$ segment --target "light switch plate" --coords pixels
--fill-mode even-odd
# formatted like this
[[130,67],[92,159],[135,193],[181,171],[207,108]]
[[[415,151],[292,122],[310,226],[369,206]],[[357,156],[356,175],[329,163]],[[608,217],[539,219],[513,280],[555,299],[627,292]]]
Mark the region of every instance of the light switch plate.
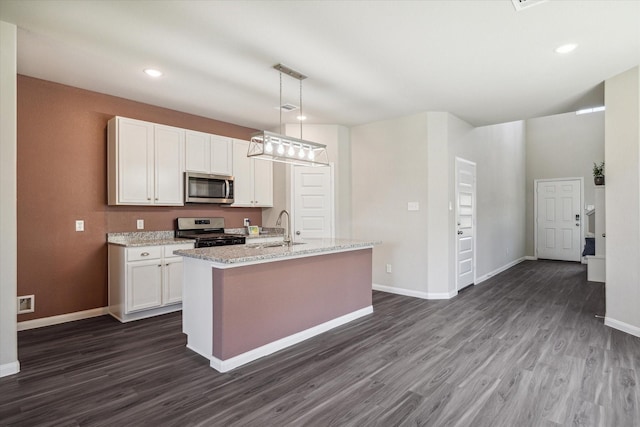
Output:
[[143,230],[144,228],[144,220],[142,219],[138,219],[136,225],[138,230]]
[[75,231],[79,232],[83,232],[84,230],[84,220],[76,220],[75,223]]
[[408,211],[419,211],[419,202],[408,202],[408,203],[407,207]]

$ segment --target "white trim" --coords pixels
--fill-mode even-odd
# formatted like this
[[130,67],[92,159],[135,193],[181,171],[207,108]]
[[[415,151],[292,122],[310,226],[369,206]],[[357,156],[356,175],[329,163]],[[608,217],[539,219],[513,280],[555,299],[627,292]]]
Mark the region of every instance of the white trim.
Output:
[[[454,163],[454,220],[457,222],[459,194],[458,171],[459,163],[465,163],[473,166],[474,175],[473,176],[472,213],[473,223],[472,221],[473,239],[473,284],[477,283],[477,211],[476,207],[477,203],[477,165],[475,162],[456,156]],[[455,272],[455,292],[452,296],[458,295],[457,294],[460,289],[459,285],[459,264],[458,259],[459,251],[458,247],[459,241],[456,233],[454,238],[455,244],[454,254]],[[429,298],[432,299],[449,299],[447,298]],[[457,233],[457,226],[454,226],[454,229]]]
[[475,285],[479,284],[500,273],[505,271],[526,260],[528,257],[522,257],[515,260],[486,274],[476,279]]
[[640,327],[635,326],[609,317],[605,317],[604,324],[610,327],[632,335],[640,338]]
[[197,351],[196,352],[206,357],[210,360],[210,366],[214,369],[220,372],[227,372],[243,365],[291,346],[342,325],[367,315],[373,313],[373,307],[369,306],[353,312],[305,330],[267,344],[226,360],[221,360],[213,356],[207,356]]
[[537,260],[539,259],[535,256],[526,256],[522,258],[524,258],[524,260],[538,261]]
[[15,362],[8,363],[0,365],[0,378],[3,377],[16,374],[20,372],[20,365],[19,361],[15,361]]
[[417,291],[403,288],[394,287],[376,284],[372,284],[372,289],[378,291],[396,294],[406,296],[418,298],[428,300],[434,300],[449,299],[457,295],[459,293],[457,291],[449,293],[430,293],[421,291]]
[[580,205],[581,209],[580,220],[580,242],[578,248],[581,258],[583,253],[580,249],[585,240],[584,225],[586,216],[582,209],[584,205],[585,196],[584,195],[584,177],[568,177],[566,178],[536,179],[535,178],[533,183],[534,187],[533,191],[534,199],[534,210],[533,214],[534,228],[534,256],[537,260],[538,252],[537,254],[538,248],[537,242],[538,228],[537,213],[538,193],[537,188],[539,182],[550,182],[580,180],[580,198],[581,196]]
[[19,322],[17,323],[17,330],[20,331],[43,327],[79,320],[100,316],[108,314],[108,307],[102,307],[93,309],[48,317]]

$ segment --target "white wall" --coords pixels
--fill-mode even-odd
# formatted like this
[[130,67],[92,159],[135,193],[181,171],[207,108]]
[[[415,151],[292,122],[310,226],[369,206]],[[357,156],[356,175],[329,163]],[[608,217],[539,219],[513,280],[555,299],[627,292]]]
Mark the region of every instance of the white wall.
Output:
[[[335,227],[335,235],[339,238],[351,238],[351,163],[350,158],[351,154],[350,133],[347,127],[336,125],[303,125],[303,139],[326,145],[330,163],[334,164],[334,201],[336,222]],[[283,209],[289,209],[290,203],[290,167],[281,163],[274,163],[274,208],[263,209],[263,226],[273,227],[279,213]],[[294,137],[300,137],[300,125],[285,125],[285,134]]]
[[605,124],[606,196],[606,315],[605,324],[640,337],[640,246],[640,81],[639,68],[637,67],[605,81],[605,103],[606,107]]
[[[352,232],[355,239],[381,240],[383,244],[375,247],[373,251],[373,281],[376,285],[392,288],[399,292],[416,296],[426,297],[428,268],[427,255],[427,242],[430,237],[427,232],[427,122],[428,112],[415,115],[357,126],[351,128],[352,204]],[[407,211],[407,202],[419,202],[420,211]],[[385,264],[392,264],[392,273],[385,273]]]
[[17,319],[16,315],[17,269],[17,190],[16,166],[17,162],[17,113],[16,98],[17,90],[16,71],[17,31],[16,26],[0,21],[0,377],[17,373],[19,369],[17,350]]
[[[452,132],[451,163],[457,156],[476,163],[477,230],[476,235],[476,284],[522,260],[525,254],[525,125],[523,121],[473,128],[458,119],[452,117],[452,125],[458,129]],[[450,199],[455,202],[455,189],[453,184],[450,190]],[[450,233],[453,249],[455,250],[455,230]],[[451,223],[455,224],[454,212],[451,212]],[[450,179],[455,183],[453,172]]]
[[[526,120],[526,169],[527,173],[526,182],[527,201],[526,210],[526,255],[535,256],[534,241],[534,180],[571,177],[583,177],[585,200],[583,204],[594,204],[594,187],[592,171],[593,163],[604,161],[604,111],[590,114],[578,115],[574,113],[569,113]],[[583,224],[586,230],[586,218],[582,210]]]
[[[477,278],[483,279],[520,261],[524,256],[525,234],[525,151],[524,122],[519,122],[476,128],[448,113],[431,112],[354,127],[352,131],[353,232],[355,238],[381,239],[384,243],[374,249],[373,281],[378,289],[431,299],[455,296],[455,212],[449,209],[449,202],[455,207],[455,157],[459,156],[477,163]],[[420,211],[407,211],[407,202],[419,202]],[[385,264],[392,264],[392,273],[385,273]]]

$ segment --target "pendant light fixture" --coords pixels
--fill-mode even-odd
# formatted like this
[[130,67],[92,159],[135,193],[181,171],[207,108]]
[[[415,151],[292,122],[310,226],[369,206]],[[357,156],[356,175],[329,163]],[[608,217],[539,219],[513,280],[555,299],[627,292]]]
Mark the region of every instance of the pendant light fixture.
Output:
[[289,137],[282,134],[282,77],[283,73],[300,81],[300,112],[299,116],[303,117],[302,110],[302,81],[308,77],[281,64],[277,64],[272,67],[280,72],[280,134],[267,131],[258,132],[252,135],[248,151],[247,156],[269,161],[308,166],[329,166],[328,157],[325,145],[309,141],[302,139],[302,120],[300,120],[300,138]]

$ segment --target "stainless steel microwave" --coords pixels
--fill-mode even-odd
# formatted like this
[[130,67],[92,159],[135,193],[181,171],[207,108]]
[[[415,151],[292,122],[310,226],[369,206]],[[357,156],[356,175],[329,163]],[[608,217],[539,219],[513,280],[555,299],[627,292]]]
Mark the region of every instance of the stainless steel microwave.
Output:
[[189,172],[185,172],[185,203],[232,204],[234,201],[234,178],[230,176],[215,175]]

